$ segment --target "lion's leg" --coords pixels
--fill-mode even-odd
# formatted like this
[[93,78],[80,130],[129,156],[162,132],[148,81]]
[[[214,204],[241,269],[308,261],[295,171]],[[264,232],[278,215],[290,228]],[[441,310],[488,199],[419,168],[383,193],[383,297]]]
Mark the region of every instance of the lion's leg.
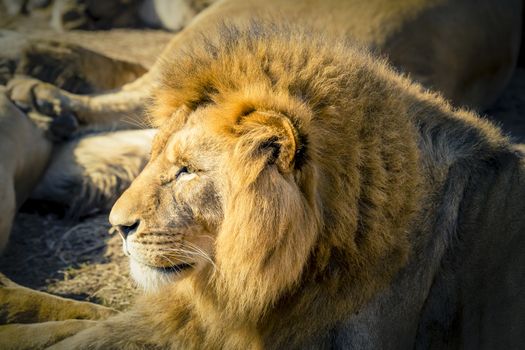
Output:
[[82,137],[56,146],[54,156],[44,175],[31,196],[33,198],[53,201],[69,206],[69,213],[73,216],[81,216],[99,210],[109,210],[118,197],[124,191],[143,168],[149,157],[151,145],[155,130],[151,129],[142,129],[99,133],[86,135]]

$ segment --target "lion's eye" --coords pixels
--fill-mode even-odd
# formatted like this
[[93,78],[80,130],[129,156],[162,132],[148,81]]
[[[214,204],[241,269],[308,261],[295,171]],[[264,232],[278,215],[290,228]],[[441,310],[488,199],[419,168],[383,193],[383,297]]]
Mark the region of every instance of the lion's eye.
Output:
[[180,168],[179,168],[175,175],[175,180],[179,181],[179,183],[182,179],[184,181],[188,181],[193,179],[197,177],[197,174],[193,171],[194,170],[185,166],[184,166]]
[[160,175],[160,180],[163,185],[169,184],[170,183],[174,181],[185,180],[185,181],[190,180],[196,177],[196,173],[191,170],[190,169],[190,168],[186,166],[183,166],[177,169],[172,169],[168,174],[164,174]]
[[189,175],[191,173],[187,166],[182,166],[177,172],[175,176],[176,176],[176,180],[177,179],[180,177],[185,175]]

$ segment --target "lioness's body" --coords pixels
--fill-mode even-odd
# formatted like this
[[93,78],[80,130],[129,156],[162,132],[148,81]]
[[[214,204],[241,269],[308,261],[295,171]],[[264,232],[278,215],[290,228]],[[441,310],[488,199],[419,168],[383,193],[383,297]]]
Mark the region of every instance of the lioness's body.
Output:
[[197,16],[188,27],[176,36],[166,50],[168,52],[182,48],[194,32],[215,31],[218,20],[222,19],[236,23],[246,23],[257,17],[265,17],[275,22],[297,25],[329,38],[339,37],[358,43],[388,58],[393,65],[428,87],[438,91],[459,106],[468,106],[481,110],[493,102],[512,74],[520,46],[521,0],[501,1],[485,0],[481,1],[463,0],[458,1],[438,0],[411,0],[407,1],[369,0],[344,1],[336,0],[307,0],[299,1],[277,0],[266,1],[248,0],[224,0],[217,2]]
[[[516,63],[520,47],[522,7],[522,0],[493,1],[489,0],[478,1],[424,0],[396,1],[382,0],[364,1],[314,0],[300,1],[274,0],[268,1],[246,0],[224,0],[216,2],[193,19],[185,29],[175,35],[165,52],[182,49],[199,32],[213,32],[222,21],[244,24],[254,19],[263,17],[277,22],[298,25],[330,38],[337,36],[370,48],[378,54],[386,56],[397,67],[428,87],[441,92],[456,105],[482,110],[493,102],[508,81]],[[97,96],[78,96],[59,91],[36,93],[37,99],[54,101],[63,100],[73,109],[81,122],[89,124],[102,124],[117,121],[136,113],[147,100],[150,90],[156,80],[157,64],[144,77],[116,92]]]

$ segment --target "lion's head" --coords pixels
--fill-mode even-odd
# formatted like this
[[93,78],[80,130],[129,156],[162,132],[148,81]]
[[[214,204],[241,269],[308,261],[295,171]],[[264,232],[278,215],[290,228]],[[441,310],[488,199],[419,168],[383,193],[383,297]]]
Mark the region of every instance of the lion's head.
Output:
[[[317,170],[306,162],[305,141],[287,116],[278,111],[269,109],[256,109],[254,105],[229,102],[222,106],[211,105],[193,110],[184,107],[177,110],[160,130],[155,139],[150,162],[140,175],[114,206],[110,218],[124,238],[124,249],[131,259],[131,268],[134,278],[148,291],[200,271],[217,268],[217,275],[235,273],[239,279],[254,279],[254,267],[263,275],[258,281],[257,293],[276,293],[265,290],[270,278],[278,288],[288,288],[297,282],[319,235],[320,216],[318,191],[316,187]],[[297,113],[303,107],[297,106]]]
[[[165,58],[161,83],[154,93],[154,102],[150,111],[159,132],[155,138],[150,163],[114,206],[110,218],[125,238],[125,249],[129,253],[134,277],[145,289],[156,289],[182,279],[216,308],[238,320],[249,319],[256,321],[278,303],[292,320],[297,310],[318,307],[342,313],[364,302],[380,288],[386,286],[405,263],[409,249],[407,230],[418,199],[419,173],[415,131],[403,113],[406,104],[392,86],[401,82],[371,79],[371,75],[389,72],[383,63],[372,61],[366,54],[343,46],[330,47],[319,42],[292,49],[293,41],[284,34],[253,31],[247,34],[229,28],[215,41],[211,39]],[[326,293],[337,293],[339,297],[326,299]]]

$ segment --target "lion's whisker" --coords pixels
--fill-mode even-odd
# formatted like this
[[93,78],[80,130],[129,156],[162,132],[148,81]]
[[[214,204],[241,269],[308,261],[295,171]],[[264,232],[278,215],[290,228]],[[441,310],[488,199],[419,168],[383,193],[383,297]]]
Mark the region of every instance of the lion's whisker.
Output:
[[162,248],[161,251],[168,252],[173,252],[177,254],[180,254],[188,258],[189,257],[194,256],[201,257],[208,262],[213,266],[214,270],[217,270],[217,266],[210,256],[201,248],[189,242],[184,242],[184,243],[188,249],[180,248]]
[[214,263],[208,253],[206,252],[200,247],[190,242],[184,242],[183,244],[190,248],[192,248],[203,255],[203,257],[207,258],[210,262],[210,263],[214,264]]

